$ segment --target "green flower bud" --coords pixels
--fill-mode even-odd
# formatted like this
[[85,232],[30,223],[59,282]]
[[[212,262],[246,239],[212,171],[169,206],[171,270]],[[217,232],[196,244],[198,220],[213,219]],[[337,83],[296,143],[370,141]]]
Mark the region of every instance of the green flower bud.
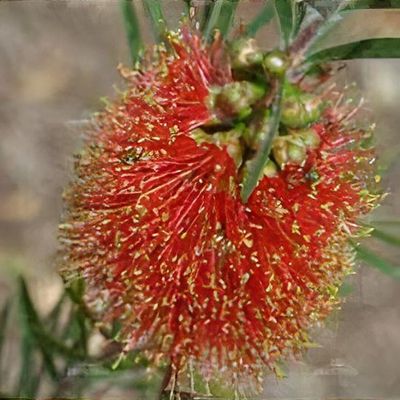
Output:
[[225,146],[228,153],[234,161],[238,168],[242,163],[243,157],[243,148],[240,140],[242,133],[243,127],[240,126],[235,129],[230,130],[225,132],[218,132],[212,135],[213,141],[216,145],[221,146]]
[[231,43],[229,47],[229,51],[231,66],[234,69],[244,69],[261,63],[263,59],[263,55],[257,46],[255,39],[250,39],[242,38],[236,40]]
[[322,102],[320,98],[312,95],[310,94],[302,94],[301,99],[302,103],[306,112],[306,118],[308,122],[307,123],[309,124],[315,122],[319,119],[320,119],[322,112]]
[[276,176],[278,172],[278,168],[276,164],[270,159],[269,159],[266,164],[263,170],[263,175],[268,177],[272,177]]
[[265,70],[270,74],[274,76],[278,76],[279,77],[284,75],[289,66],[289,60],[287,55],[283,51],[275,50],[270,52],[264,57],[263,64]]
[[283,100],[282,107],[281,121],[286,127],[295,129],[304,128],[317,121],[321,116],[321,103],[320,99],[310,94],[301,94],[299,95],[291,95]]
[[288,157],[290,162],[294,164],[302,164],[306,157],[307,153],[307,149],[301,139],[297,139],[290,136],[288,136],[287,143],[288,143],[287,147],[287,151]]
[[318,148],[320,144],[321,141],[320,137],[314,129],[310,128],[309,129],[305,129],[294,131],[292,134],[293,137],[301,139],[307,148],[314,149]]
[[278,165],[282,168],[288,163],[298,164],[301,165],[306,158],[307,154],[307,148],[302,140],[291,135],[281,136],[274,139],[272,149],[272,153],[275,160]]
[[256,135],[256,131],[250,126],[251,127],[246,127],[243,132],[242,137],[247,147],[248,147],[253,150],[256,150],[256,145],[255,147],[256,139],[255,141]]
[[281,118],[281,122],[285,125],[290,128],[301,128],[304,124],[304,109],[301,103],[298,99],[294,97],[289,98],[284,100],[282,104]]
[[242,136],[247,146],[251,149],[256,151],[259,147],[259,144],[265,139],[265,135],[267,135],[269,122],[270,122],[270,110],[264,110],[263,115],[250,122],[250,124],[244,131]]
[[272,153],[274,158],[276,162],[281,168],[289,161],[288,150],[288,143],[285,137],[276,137],[273,141],[272,149]]
[[211,93],[208,103],[211,108],[222,120],[225,118],[231,118],[242,119],[248,116],[252,111],[251,106],[265,94],[265,90],[261,87],[253,83],[244,81],[230,83],[223,87],[218,91]]

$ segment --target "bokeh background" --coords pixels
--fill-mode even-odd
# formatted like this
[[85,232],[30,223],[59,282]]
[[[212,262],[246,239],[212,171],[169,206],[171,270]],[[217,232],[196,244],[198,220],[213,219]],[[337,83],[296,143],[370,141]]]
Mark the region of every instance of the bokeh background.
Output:
[[[79,148],[83,126],[92,113],[102,107],[101,97],[113,97],[117,88],[124,86],[116,68],[118,63],[129,64],[129,55],[118,0],[33,0],[29,1],[0,1],[0,306],[15,289],[15,278],[19,274],[26,276],[35,302],[43,315],[49,311],[63,288],[56,271],[55,256],[57,249],[57,226],[62,207],[62,190],[71,177],[73,152]],[[271,376],[266,379],[264,398],[400,398],[400,282],[364,265],[360,265],[355,276],[350,277],[342,310],[331,317],[326,326],[315,330],[314,339],[322,346],[310,350],[303,360],[292,363],[285,367],[287,378],[280,381]],[[400,206],[400,60],[367,60],[348,63],[341,80],[348,83],[355,81],[362,92],[377,125],[376,137],[381,156],[381,165],[385,169],[383,183],[389,195],[373,216],[374,220],[385,221],[385,227],[399,236]],[[373,10],[347,16],[331,36],[333,43],[343,43],[358,38],[373,36],[400,36],[400,11],[379,11]],[[390,247],[369,239],[367,246],[400,266],[400,247]],[[165,12],[170,27],[177,26],[183,8],[181,0],[163,0]],[[262,5],[262,1],[241,0],[237,15],[244,23],[256,15]],[[276,26],[272,24],[258,33],[261,45],[268,48],[276,43]],[[93,398],[127,398],[127,393],[109,386],[109,388],[92,393]],[[0,387],[9,385],[16,373],[10,364],[8,374],[0,380]],[[151,42],[151,36],[141,10],[140,21],[144,28],[146,41]],[[15,351],[11,341],[6,351]],[[18,338],[18,328],[15,324],[14,335]]]

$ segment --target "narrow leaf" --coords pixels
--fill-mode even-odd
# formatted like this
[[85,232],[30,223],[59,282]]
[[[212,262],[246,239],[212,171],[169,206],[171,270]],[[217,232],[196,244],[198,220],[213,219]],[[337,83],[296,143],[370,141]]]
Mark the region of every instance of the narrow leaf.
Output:
[[34,396],[35,386],[32,378],[34,375],[33,371],[34,371],[33,355],[34,347],[34,341],[28,330],[22,326],[21,333],[21,365],[19,373],[19,381],[16,392],[17,396],[20,397],[32,398]]
[[[70,340],[74,343],[72,347],[74,350],[70,355],[69,359],[74,360],[84,359],[87,354],[88,340],[89,332],[88,323],[90,320],[88,316],[83,312],[80,306],[74,304],[69,313],[68,320],[66,324],[63,332],[61,336],[63,341]],[[62,348],[59,348],[60,354],[64,352]]]
[[205,31],[207,28],[208,23],[210,18],[214,3],[207,1],[204,6],[203,9],[200,26],[200,29],[204,36],[205,36]]
[[313,63],[319,63],[337,60],[345,60],[365,58],[400,58],[400,38],[382,38],[380,39],[368,39],[356,42],[354,42],[326,49],[314,53],[307,57],[306,62]]
[[26,287],[24,282],[21,277],[20,285],[19,302],[20,313],[19,311],[20,323],[20,333],[21,337],[20,341],[21,361],[18,384],[16,390],[17,396],[31,398],[34,396],[35,386],[32,379],[34,375],[35,367],[33,359],[33,354],[35,347],[35,339],[31,330],[28,318],[26,300],[24,294]]
[[266,133],[254,158],[248,162],[248,170],[244,178],[241,194],[242,200],[245,204],[257,185],[269,156],[273,140],[278,132],[281,114],[281,106],[283,87],[283,81],[278,81],[277,93],[276,94],[272,105],[271,114],[268,119],[268,123],[263,125],[263,129],[265,129]]
[[85,281],[80,277],[70,282],[66,288],[66,292],[67,292],[71,299],[75,304],[82,305],[83,303],[83,297],[85,290]]
[[387,275],[396,278],[400,279],[400,267],[392,264],[375,253],[369,250],[362,246],[358,246],[360,247],[356,247],[356,251],[359,258],[363,261]]
[[216,27],[221,33],[223,37],[226,37],[229,33],[230,30],[233,25],[235,13],[239,2],[239,0],[226,0],[222,2],[222,6],[216,26]]
[[88,334],[85,315],[80,311],[82,310],[78,310],[77,316],[77,320],[79,328],[80,337],[79,344],[79,348],[81,352],[85,355],[87,355],[88,347]]
[[66,298],[66,292],[64,291],[57,302],[52,309],[48,315],[45,320],[45,323],[50,325],[50,329],[52,330],[56,328],[62,309]]
[[192,1],[190,0],[183,0],[183,1],[185,5],[186,15],[189,15],[191,7],[192,7]]
[[382,241],[392,245],[399,246],[400,246],[400,237],[396,236],[381,230],[375,228],[371,233],[372,236]]
[[350,3],[344,10],[367,9],[379,9],[396,8],[400,7],[400,0],[358,0]]
[[245,35],[249,37],[254,37],[257,32],[260,29],[271,21],[275,14],[275,10],[273,1],[268,1],[267,4],[257,15],[245,28]]
[[347,4],[344,4],[343,8],[347,7],[352,1],[359,1],[357,0],[342,0],[341,2],[338,0],[330,1],[332,0],[324,1],[314,0],[306,3],[311,3],[312,7],[325,18],[327,17],[337,10],[339,5],[340,7],[344,2]]
[[51,378],[57,381],[58,375],[51,352],[51,348],[44,343],[43,339],[41,323],[37,312],[30,297],[26,284],[22,276],[19,281],[20,291],[20,297],[21,315],[27,336],[29,336],[29,342],[35,343],[40,349],[42,353],[45,368]]
[[293,7],[292,5],[294,12],[294,20],[292,32],[292,38],[290,39],[294,39],[297,36],[299,32],[304,19],[307,13],[307,5],[303,2],[294,2]]
[[315,7],[320,13],[323,18],[323,22],[319,21],[313,34],[308,43],[305,47],[307,56],[316,53],[320,48],[320,44],[323,39],[327,37],[327,35],[331,33],[332,29],[334,28],[342,21],[348,7],[359,0],[343,0],[336,6],[334,1],[330,3],[324,2],[321,3],[326,4],[325,8],[330,11],[327,13],[322,12],[316,7]]
[[225,0],[215,0],[210,7],[208,11],[207,21],[204,28],[204,36],[206,39],[210,39],[212,34],[216,28],[218,23],[218,20],[220,16],[222,9],[224,1]]
[[0,359],[1,361],[2,350],[6,335],[6,330],[9,314],[10,314],[11,302],[9,299],[4,305],[1,310],[0,315]]
[[294,18],[292,4],[292,0],[275,0],[275,7],[279,22],[280,30],[281,34],[281,38],[285,48],[289,46],[290,39],[292,34],[294,23]]
[[[5,364],[3,363],[2,362],[3,350],[6,337],[6,330],[10,312],[11,306],[11,301],[9,300],[8,299],[2,308],[0,314],[0,367],[1,367]],[[2,370],[0,370],[0,386],[1,388],[2,374]]]
[[153,33],[157,41],[162,41],[166,30],[166,22],[164,17],[160,0],[142,0],[144,8],[149,16]]
[[390,227],[399,227],[400,229],[400,220],[375,220],[372,222],[374,226],[378,225]]
[[125,28],[132,62],[134,63],[138,60],[140,51],[143,45],[142,42],[139,24],[138,18],[132,0],[120,0],[121,9],[124,21]]
[[329,16],[325,21],[318,21],[314,32],[312,32],[312,37],[309,38],[307,43],[305,47],[307,51],[305,52],[308,56],[318,51],[319,46],[321,41],[328,35],[337,24],[343,20],[343,15],[338,10]]

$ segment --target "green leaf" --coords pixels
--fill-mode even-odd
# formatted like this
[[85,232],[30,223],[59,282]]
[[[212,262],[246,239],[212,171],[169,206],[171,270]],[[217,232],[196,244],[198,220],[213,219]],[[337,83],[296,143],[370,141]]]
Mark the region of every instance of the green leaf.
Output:
[[374,229],[371,233],[372,236],[382,241],[392,245],[399,246],[400,246],[400,237],[391,234],[381,230],[374,228]]
[[[63,332],[61,335],[62,342],[68,341],[72,341],[72,347],[73,351],[68,347],[64,346],[58,348],[59,353],[72,360],[84,360],[87,355],[88,340],[89,334],[89,330],[91,326],[91,316],[86,315],[83,309],[83,304],[73,304],[69,312],[68,318]],[[70,353],[69,358],[67,354],[68,350]]]
[[367,9],[379,9],[396,8],[400,7],[400,0],[355,0],[349,4],[344,10]]
[[89,334],[86,323],[86,318],[82,311],[78,310],[76,317],[79,329],[79,334],[80,334],[79,338],[78,347],[80,351],[81,352],[86,356],[88,352],[88,338]]
[[[329,1],[321,0],[306,0],[309,5],[310,6],[320,14],[321,16],[326,17],[334,12],[338,7],[339,6],[345,2],[348,3],[352,0],[327,0]],[[348,4],[345,4],[344,7],[348,6]]]
[[207,27],[211,14],[214,3],[212,2],[207,1],[204,5],[200,23],[200,29],[204,36],[205,38],[205,31],[207,28]]
[[281,38],[286,49],[289,45],[293,29],[294,18],[292,4],[292,0],[275,0],[275,7],[279,22]]
[[190,9],[192,6],[192,1],[190,0],[183,0],[183,3],[184,1],[186,12],[185,10],[187,16],[188,14],[189,16],[190,10]]
[[[308,39],[305,47],[306,51],[306,57],[318,51],[320,42],[328,35],[337,24],[343,20],[342,9],[342,5],[339,5],[335,10],[331,12],[328,16],[321,21],[319,21],[315,28],[314,27],[311,31],[312,36]],[[309,24],[311,28],[313,27],[313,24]]]
[[83,304],[83,298],[82,300],[85,290],[85,281],[80,277],[68,283],[68,286],[66,287],[66,291],[70,297],[73,302],[79,305]]
[[20,397],[33,398],[35,394],[35,386],[33,380],[34,373],[33,352],[35,347],[34,344],[34,340],[30,333],[26,328],[21,328],[21,365],[19,375],[19,382],[16,391],[17,396]]
[[48,315],[45,320],[46,326],[47,324],[49,325],[49,329],[53,330],[56,329],[59,318],[66,298],[66,292],[64,291],[57,302],[52,309]]
[[282,41],[285,49],[289,47],[294,39],[297,35],[299,31],[301,26],[307,10],[307,6],[305,3],[292,0],[275,0],[275,8],[279,23]]
[[354,42],[326,49],[313,53],[307,57],[306,62],[314,64],[315,63],[320,63],[337,60],[345,60],[365,58],[400,58],[400,38],[382,38],[380,39],[368,39],[356,42]]
[[392,264],[375,253],[362,246],[357,246],[356,250],[358,257],[363,261],[387,275],[396,278],[400,279],[400,267]]
[[163,41],[167,27],[166,23],[162,9],[161,2],[160,0],[142,0],[144,8],[151,21],[151,25],[155,38],[158,42]]
[[274,138],[278,132],[281,114],[281,106],[283,87],[283,83],[281,79],[278,83],[277,91],[272,105],[271,114],[268,119],[268,123],[263,125],[263,129],[267,132],[260,144],[260,146],[254,158],[248,162],[248,170],[243,180],[243,184],[241,194],[242,200],[245,204],[257,185],[265,165],[268,159],[272,144]]
[[204,28],[204,36],[206,39],[210,39],[213,32],[216,28],[218,21],[222,8],[224,0],[215,0],[210,6],[208,10],[206,10],[207,14],[205,17],[206,20]]
[[17,396],[31,398],[35,396],[35,385],[33,381],[35,366],[33,358],[33,354],[35,347],[35,339],[31,330],[26,309],[32,306],[26,304],[25,291],[26,287],[21,277],[20,287],[21,285],[19,296],[19,305],[20,311],[19,315],[20,319],[20,339],[21,363],[18,384],[16,390]]
[[26,337],[26,344],[28,348],[34,343],[39,347],[42,353],[45,368],[49,375],[53,380],[57,381],[58,376],[50,346],[44,343],[43,339],[41,323],[37,312],[33,304],[24,279],[20,276],[19,283],[20,305],[20,313],[23,327]]
[[208,15],[206,17],[207,21],[204,27],[204,36],[208,39],[210,39],[215,29],[218,29],[221,33],[223,37],[227,36],[231,27],[233,23],[233,20],[238,3],[238,0],[215,0],[206,11]]
[[[7,300],[3,307],[2,308],[0,314],[0,367],[4,366],[4,363],[2,363],[2,358],[4,345],[6,337],[6,330],[10,312],[11,306],[11,300]],[[1,368],[0,371],[0,386],[1,388],[2,373]]]
[[0,359],[1,361],[2,350],[6,335],[6,329],[11,307],[11,301],[9,300],[8,299],[2,308],[0,314]]
[[131,59],[134,64],[138,60],[140,52],[143,46],[142,41],[138,19],[132,0],[120,0],[120,4],[125,26],[126,34],[130,51]]
[[375,226],[378,225],[389,227],[399,227],[400,229],[400,220],[375,220],[371,223]]
[[245,28],[245,35],[249,37],[254,37],[257,32],[260,29],[271,21],[275,14],[275,10],[273,1],[268,1],[266,6],[257,15]]
[[303,2],[295,2],[293,8],[294,6],[294,21],[292,33],[292,39],[293,39],[297,36],[299,32],[304,19],[307,13],[307,5]]
[[223,37],[226,37],[229,33],[230,30],[233,25],[235,13],[239,2],[239,0],[225,0],[222,5],[221,11],[218,19],[216,27],[221,33]]

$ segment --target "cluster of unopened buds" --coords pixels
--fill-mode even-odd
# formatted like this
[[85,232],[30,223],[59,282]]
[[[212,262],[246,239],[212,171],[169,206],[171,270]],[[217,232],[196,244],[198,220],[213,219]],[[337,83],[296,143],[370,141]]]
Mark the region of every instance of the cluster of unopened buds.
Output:
[[127,351],[145,347],[149,358],[170,365],[170,386],[184,385],[186,372],[195,369],[207,383],[220,376],[229,386],[238,390],[259,385],[267,367],[276,372],[281,359],[298,354],[309,345],[308,329],[324,318],[338,304],[337,291],[345,276],[353,270],[354,250],[348,239],[361,233],[356,219],[375,207],[379,198],[375,187],[374,152],[369,144],[370,132],[351,122],[354,109],[331,90],[322,90],[319,72],[310,77],[293,74],[291,53],[279,51],[261,51],[252,39],[239,39],[226,45],[217,37],[208,45],[187,27],[170,35],[168,50],[161,46],[135,70],[122,69],[128,84],[126,92],[96,117],[83,150],[76,158],[76,178],[64,194],[67,207],[60,233],[63,246],[63,274],[68,283],[79,277],[87,284],[86,301],[103,323],[120,322],[121,329],[118,336]]
[[[271,99],[270,95],[274,88],[273,81],[281,78],[289,67],[289,57],[282,51],[273,51],[263,54],[256,46],[254,39],[240,39],[230,45],[230,60],[234,76],[242,80],[231,82],[221,87],[213,87],[207,101],[208,107],[215,118],[204,126],[191,132],[191,136],[199,143],[204,141],[221,146],[225,145],[229,154],[234,160],[238,168],[243,168],[243,174],[246,174],[245,160],[252,157],[267,134],[271,111],[268,106]],[[295,84],[285,83],[282,102],[281,121],[279,136],[273,138],[271,145],[271,154],[263,169],[263,174],[270,177],[276,175],[288,163],[301,165],[306,159],[308,150],[317,148],[320,143],[320,137],[310,126],[319,120],[322,114],[324,106],[320,97],[303,91]],[[218,127],[225,130],[219,131]]]

